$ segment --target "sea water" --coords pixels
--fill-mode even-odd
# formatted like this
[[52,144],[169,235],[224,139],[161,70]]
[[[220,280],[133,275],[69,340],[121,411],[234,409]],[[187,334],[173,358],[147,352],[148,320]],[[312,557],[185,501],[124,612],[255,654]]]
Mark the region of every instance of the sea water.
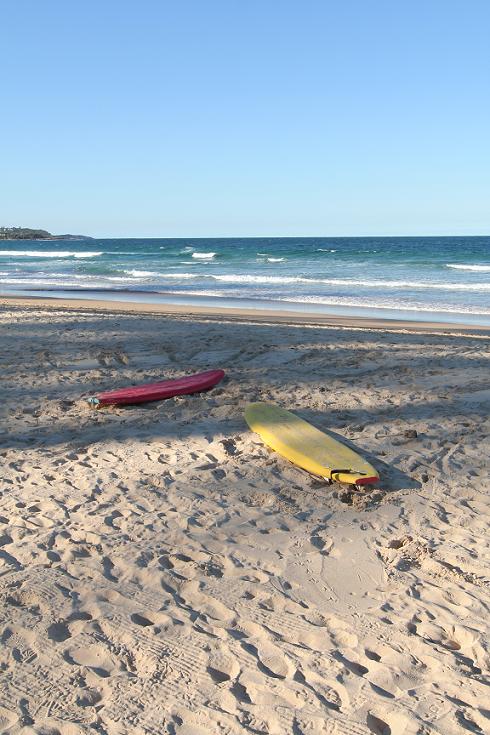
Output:
[[197,303],[224,307],[237,306],[404,319],[431,320],[490,325],[490,237],[403,237],[357,238],[110,239],[49,241],[0,241],[0,292],[57,296],[86,297],[150,302]]

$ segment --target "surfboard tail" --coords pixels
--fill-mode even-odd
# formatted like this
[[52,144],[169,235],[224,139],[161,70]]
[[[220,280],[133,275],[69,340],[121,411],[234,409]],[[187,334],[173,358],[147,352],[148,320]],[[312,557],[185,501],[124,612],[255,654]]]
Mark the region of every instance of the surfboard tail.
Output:
[[370,475],[366,473],[361,473],[350,468],[348,469],[331,469],[330,472],[329,479],[333,481],[359,486],[363,486],[376,483],[379,481],[379,476],[375,475]]
[[379,477],[375,476],[371,476],[373,477],[364,477],[356,478],[354,482],[354,484],[362,486],[376,483],[379,481]]

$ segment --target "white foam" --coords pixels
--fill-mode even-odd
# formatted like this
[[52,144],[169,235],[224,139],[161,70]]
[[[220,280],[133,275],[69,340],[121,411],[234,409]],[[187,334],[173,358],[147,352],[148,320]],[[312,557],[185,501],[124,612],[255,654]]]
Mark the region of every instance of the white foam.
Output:
[[25,257],[48,258],[65,258],[69,257],[82,258],[89,258],[99,256],[103,254],[103,252],[89,252],[61,251],[26,250],[25,251],[13,250],[0,250],[0,256],[9,257]]
[[317,251],[320,252],[327,252],[334,253],[338,251],[335,249],[330,249],[318,248]]
[[136,269],[130,270],[124,270],[123,272],[127,274],[136,278],[158,277],[164,275],[157,272],[140,270]]
[[216,253],[215,252],[203,253],[195,252],[193,253],[192,254],[192,258],[199,259],[212,259],[215,257]]
[[[490,292],[490,282],[484,283],[439,283],[415,281],[385,280],[370,280],[350,278],[311,278],[303,276],[289,276],[238,274],[222,274],[175,272],[163,273],[133,269],[122,271],[132,278],[156,278],[164,280],[187,280],[191,279],[234,284],[280,285],[301,284],[314,286],[319,284],[330,286],[377,289],[437,290],[451,292],[457,291],[464,292]],[[94,275],[77,275],[67,274],[69,278],[108,280],[127,280],[129,279],[114,276]],[[45,276],[38,276],[36,282],[43,283]]]
[[285,260],[285,258],[277,258],[269,257],[268,256],[267,261],[272,263],[273,262],[281,262]]
[[205,290],[167,291],[166,293],[178,295],[226,298],[243,298],[260,303],[261,301],[287,303],[309,303],[330,306],[340,306],[379,309],[388,309],[400,311],[410,311],[431,313],[435,312],[461,314],[490,315],[490,310],[468,306],[455,307],[445,304],[440,305],[435,303],[418,303],[407,305],[406,301],[386,300],[382,301],[361,297],[340,297],[300,296],[255,296],[246,291],[230,294],[214,290]]
[[181,280],[192,279],[206,278],[210,277],[201,274],[181,273],[165,273],[160,276],[165,279],[183,279]]
[[313,285],[317,284],[373,288],[378,289],[382,288],[431,289],[447,291],[490,291],[490,283],[475,283],[471,284],[451,283],[435,283],[427,282],[371,280],[329,278],[331,279],[316,279],[299,276],[281,276],[238,274],[211,274],[169,273],[161,277],[176,279],[209,279],[227,283],[280,284],[289,284],[300,283]]
[[123,283],[129,284],[134,283],[134,279],[129,277],[113,276],[99,276],[60,274],[51,274],[50,276],[16,277],[12,278],[7,274],[0,273],[0,279],[0,283],[8,285],[29,285],[41,288],[55,286],[61,288],[65,287],[88,288],[94,288],[110,282]]
[[[64,286],[83,287],[83,285],[76,281],[60,281],[52,279],[44,278],[42,280],[39,278],[18,278],[14,279],[10,278],[0,278],[0,282],[9,285],[33,285],[41,287],[50,286]],[[89,287],[93,287],[92,283]]]
[[369,298],[358,298],[342,297],[332,298],[324,297],[307,296],[303,297],[280,297],[276,299],[282,302],[287,301],[303,303],[315,303],[324,305],[339,306],[348,306],[381,309],[388,309],[404,311],[426,312],[429,313],[433,312],[456,313],[486,315],[490,315],[490,309],[483,309],[479,307],[459,306],[453,306],[446,304],[440,305],[436,303],[424,303],[407,304],[406,301],[387,300],[381,301],[372,300]]
[[446,264],[446,267],[454,269],[463,270],[483,272],[490,272],[490,265],[476,265],[454,264]]
[[208,279],[229,283],[280,284],[291,284],[295,283],[335,285],[340,286],[359,286],[369,288],[405,288],[410,289],[414,288],[444,290],[451,291],[455,290],[464,291],[490,291],[490,283],[461,284],[402,281],[391,281],[329,278],[331,279],[316,279],[299,276],[284,276],[237,274],[215,274],[167,273],[162,274],[162,278],[183,279]]

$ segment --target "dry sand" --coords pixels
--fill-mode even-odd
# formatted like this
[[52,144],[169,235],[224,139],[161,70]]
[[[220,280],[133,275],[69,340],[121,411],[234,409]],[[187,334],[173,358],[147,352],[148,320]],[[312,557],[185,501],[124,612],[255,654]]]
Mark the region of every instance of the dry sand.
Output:
[[[488,473],[490,388],[488,334],[437,332],[276,323],[235,316],[136,313],[135,307],[95,309],[88,303],[73,311],[63,305],[3,300],[0,306],[2,400],[0,511],[0,733],[73,734],[78,733],[174,735],[252,733],[307,735],[445,735],[490,732],[488,623],[489,603]],[[275,401],[357,446],[383,475],[378,489],[354,494],[338,486],[329,487],[268,451],[246,427],[242,410],[250,400]],[[82,399],[101,390],[213,368],[226,368],[227,379],[210,393],[136,407],[91,411]]]

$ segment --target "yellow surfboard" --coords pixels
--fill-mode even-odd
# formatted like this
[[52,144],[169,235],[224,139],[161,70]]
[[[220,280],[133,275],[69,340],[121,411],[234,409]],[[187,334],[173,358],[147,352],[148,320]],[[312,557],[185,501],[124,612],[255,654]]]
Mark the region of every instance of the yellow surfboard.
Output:
[[250,428],[259,435],[267,445],[293,463],[313,474],[329,480],[360,486],[378,482],[379,477],[375,469],[354,451],[329,436],[294,414],[276,405],[263,403],[254,403],[248,405],[245,411],[245,418]]

